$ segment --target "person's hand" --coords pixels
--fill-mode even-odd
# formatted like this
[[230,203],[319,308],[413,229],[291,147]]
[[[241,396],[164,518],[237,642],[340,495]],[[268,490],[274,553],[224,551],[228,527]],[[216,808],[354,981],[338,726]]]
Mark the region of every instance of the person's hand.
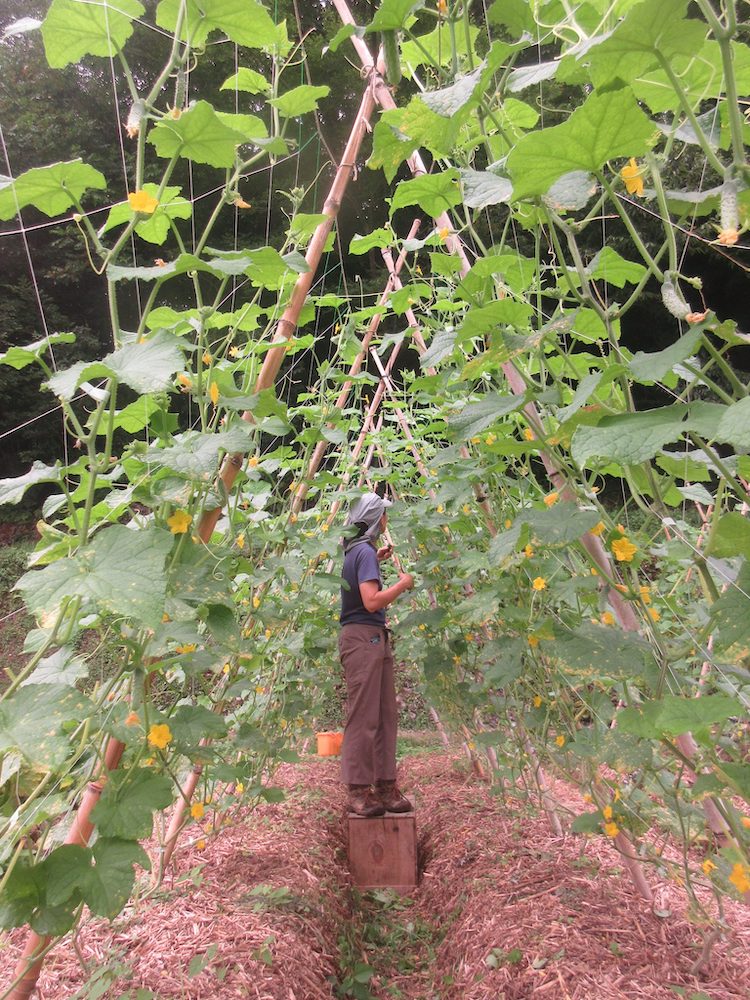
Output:
[[409,590],[413,589],[414,585],[414,579],[411,574],[403,572],[399,574],[399,582],[404,584],[404,590]]
[[377,557],[380,562],[391,557],[393,553],[393,545],[387,545],[377,550]]

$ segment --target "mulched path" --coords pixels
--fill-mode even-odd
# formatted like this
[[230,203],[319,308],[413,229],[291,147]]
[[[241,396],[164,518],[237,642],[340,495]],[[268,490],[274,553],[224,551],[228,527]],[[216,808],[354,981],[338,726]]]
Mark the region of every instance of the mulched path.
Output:
[[[411,901],[395,902],[384,897],[358,899],[349,886],[342,818],[344,801],[336,763],[312,759],[280,767],[273,781],[288,793],[285,803],[263,805],[237,823],[221,830],[200,851],[187,829],[166,882],[149,898],[138,900],[111,924],[101,920],[87,921],[78,934],[77,951],[88,967],[87,977],[68,938],[49,955],[40,981],[40,1000],[70,1000],[88,980],[120,965],[121,973],[98,997],[135,997],[136,988],[150,989],[158,1000],[254,998],[261,1000],[329,1000],[340,995],[342,957],[375,970],[368,985],[359,984],[353,996],[423,1000],[675,1000],[746,1000],[750,993],[750,910],[738,903],[725,903],[728,929],[697,976],[689,972],[703,946],[700,926],[687,920],[684,891],[671,882],[658,886],[660,918],[634,894],[613,846],[602,837],[553,837],[543,817],[528,814],[519,801],[506,806],[487,785],[477,782],[460,756],[434,752],[408,757],[402,765],[404,787],[416,792],[423,878]],[[24,933],[16,930],[0,947],[0,984],[7,983]],[[564,798],[565,787],[555,782],[554,794]],[[372,921],[379,920],[380,937],[372,935]],[[398,947],[383,944],[385,932]]]

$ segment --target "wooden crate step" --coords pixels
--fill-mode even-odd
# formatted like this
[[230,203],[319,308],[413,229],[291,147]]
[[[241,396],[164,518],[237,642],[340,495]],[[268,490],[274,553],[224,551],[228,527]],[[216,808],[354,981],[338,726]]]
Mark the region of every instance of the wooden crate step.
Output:
[[386,814],[380,817],[364,818],[350,812],[347,817],[350,871],[355,885],[363,889],[390,888],[403,893],[411,892],[417,884],[417,848],[415,811],[402,814]]

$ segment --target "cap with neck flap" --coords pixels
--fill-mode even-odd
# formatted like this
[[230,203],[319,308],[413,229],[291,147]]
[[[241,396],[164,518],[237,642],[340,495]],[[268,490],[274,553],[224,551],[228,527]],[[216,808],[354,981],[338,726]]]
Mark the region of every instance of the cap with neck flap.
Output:
[[344,526],[356,525],[360,529],[360,533],[357,537],[344,540],[344,548],[347,552],[352,546],[364,543],[373,543],[380,530],[380,521],[387,508],[392,507],[392,502],[369,491],[355,501],[350,510]]

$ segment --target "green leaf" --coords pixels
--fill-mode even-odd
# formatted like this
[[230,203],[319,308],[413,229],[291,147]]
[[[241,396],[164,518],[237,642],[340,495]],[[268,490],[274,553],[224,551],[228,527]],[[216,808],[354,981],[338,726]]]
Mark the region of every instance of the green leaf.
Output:
[[507,164],[514,186],[514,199],[522,199],[545,193],[553,182],[570,171],[581,170],[591,174],[597,172],[607,160],[625,156],[638,156],[646,152],[653,132],[653,125],[639,107],[631,91],[624,89],[594,93],[562,124],[523,136],[509,154]]
[[[129,434],[135,434],[148,426],[154,414],[161,409],[160,405],[151,395],[141,397],[115,413],[113,424],[114,428],[121,428]],[[107,434],[106,427],[100,427],[99,435]]]
[[389,247],[394,240],[394,234],[391,229],[383,228],[379,228],[374,230],[365,236],[355,235],[350,242],[349,249],[349,253],[355,255],[362,255],[373,249],[379,249]]
[[[94,913],[102,916],[115,917],[126,903],[133,885],[132,863],[138,863],[150,871],[150,861],[141,847],[131,842],[122,842],[100,839],[93,850],[75,845],[64,845],[55,849],[43,863],[34,869],[43,880],[48,902],[59,899],[66,903],[74,895],[73,906],[77,905],[81,894]],[[92,860],[96,862],[96,867],[92,869]]]
[[490,543],[489,550],[489,557],[492,562],[500,564],[509,556],[517,550],[520,540],[522,526],[522,522],[516,521],[509,529],[499,533],[494,537]]
[[76,900],[66,906],[54,906],[49,903],[47,896],[47,873],[44,862],[37,865],[29,865],[23,857],[12,869],[5,884],[0,910],[0,926],[8,928],[28,923],[37,934],[44,935],[48,934],[56,936],[65,934],[73,924]]
[[88,676],[88,667],[85,659],[75,654],[74,650],[70,647],[63,646],[52,654],[42,659],[28,678],[21,683],[21,687],[31,684],[53,684],[74,686],[77,681]]
[[750,638],[750,616],[748,612],[748,593],[750,593],[750,562],[744,561],[737,578],[711,607],[711,618],[715,621],[718,633],[717,646],[725,650],[736,643],[746,644]]
[[746,763],[740,764],[728,763],[722,762],[718,764],[714,764],[716,771],[732,786],[736,793],[740,795],[748,802],[750,802],[750,766]]
[[[720,96],[724,90],[724,75],[722,55],[718,43],[710,39],[687,55],[673,57],[670,61],[673,73],[680,79],[686,101],[693,107]],[[637,97],[645,102],[655,113],[671,110],[677,112],[682,112],[681,100],[665,70],[657,69],[633,81],[632,85]],[[738,91],[745,94],[750,88],[750,47],[734,41],[731,45],[733,68]]]
[[400,208],[417,205],[431,217],[435,218],[443,212],[457,206],[461,201],[461,194],[459,182],[459,172],[454,168],[400,182],[397,187],[391,200],[390,215]]
[[669,61],[680,55],[689,56],[700,50],[706,35],[706,23],[701,19],[683,19],[689,0],[661,0],[657,4],[640,3],[603,40],[587,45],[582,60],[590,62],[592,79],[597,88],[616,80],[629,83],[660,64],[659,56]]
[[30,610],[51,617],[66,599],[76,596],[83,598],[84,606],[94,609],[99,608],[113,614],[131,616],[153,627],[161,621],[166,590],[165,559],[172,546],[172,537],[170,533],[153,525],[144,530],[132,530],[124,525],[116,524],[100,530],[89,544],[74,556],[61,559],[41,569],[28,571],[14,587],[21,591]]
[[481,78],[483,67],[482,65],[471,73],[457,78],[455,82],[448,87],[435,91],[422,92],[419,97],[427,106],[431,110],[442,117],[449,118],[456,114],[470,102]]
[[[239,130],[227,124],[208,102],[202,100],[197,102],[177,119],[163,118],[149,133],[148,140],[155,148],[158,155],[165,158],[176,156],[198,163],[203,163],[216,167],[230,167],[234,166],[237,146],[259,136],[247,133],[257,131],[254,123],[248,130],[248,122]],[[231,116],[229,121],[234,121],[239,128],[243,123],[236,119],[253,116]]]
[[417,141],[405,135],[382,118],[375,125],[373,132],[373,151],[367,162],[368,169],[382,169],[389,184],[393,181],[399,166],[413,153],[418,146]]
[[443,117],[431,109],[419,98],[415,97],[403,108],[384,112],[381,120],[389,125],[399,134],[407,136],[419,146],[428,149],[436,157],[451,157],[465,116],[457,114],[451,118]]
[[606,339],[608,335],[607,329],[600,317],[593,309],[581,308],[575,314],[573,327],[571,331],[572,336],[585,343],[594,343]]
[[674,343],[664,350],[653,353],[637,352],[628,366],[634,379],[642,384],[652,384],[662,380],[678,364],[694,353],[701,343],[702,335],[700,330],[692,328]]
[[33,486],[43,482],[60,482],[60,468],[56,466],[47,466],[38,461],[34,461],[30,470],[25,476],[0,480],[0,504],[16,504],[22,499],[27,490]]
[[579,210],[585,207],[598,190],[597,182],[585,171],[576,170],[565,174],[552,184],[544,198],[545,203],[549,204],[554,210],[560,213]]
[[[703,137],[712,149],[719,148],[721,140],[721,124],[717,117],[716,112],[713,108],[703,114],[695,116],[695,121],[698,126],[698,130],[687,120],[681,122],[677,115],[670,125],[657,122],[659,129],[666,135],[673,135],[676,139],[691,145],[700,145]],[[665,193],[669,203],[669,192]]]
[[[189,200],[179,197],[182,188],[174,186],[164,188],[157,209],[148,218],[136,225],[135,230],[140,237],[150,243],[161,245],[166,239],[170,231],[170,219],[189,219],[192,214],[192,207]],[[127,201],[113,206],[101,232],[105,232],[117,226],[129,223],[135,214]],[[156,197],[159,191],[159,185],[147,183],[142,187],[151,197]]]
[[296,251],[281,256],[274,247],[261,247],[256,250],[240,251],[206,250],[216,256],[206,259],[202,259],[187,253],[180,254],[175,261],[160,267],[130,267],[110,265],[106,273],[110,280],[164,280],[176,275],[197,271],[208,273],[221,280],[229,276],[248,275],[254,285],[271,289],[278,288],[291,273],[303,273],[309,269],[303,257]]
[[610,247],[605,246],[602,250],[597,253],[585,269],[587,274],[594,279],[602,280],[619,288],[623,288],[626,283],[637,284],[646,273],[646,268],[641,264],[624,258]]
[[84,55],[113,56],[122,48],[133,31],[132,19],[143,16],[145,9],[137,0],[98,0],[97,4],[82,0],[53,0],[41,27],[47,61],[52,68],[60,68],[79,61]]
[[[429,252],[431,272],[432,276],[439,276],[446,277],[451,279],[461,271],[463,266],[461,259],[455,254],[448,254],[444,252]],[[454,305],[458,306],[460,304],[456,301]]]
[[571,831],[575,833],[601,833],[602,816],[601,812],[597,812],[580,814],[576,817],[571,825]]
[[287,795],[281,787],[264,786],[260,791],[260,796],[266,801],[270,803],[279,803],[285,801]]
[[750,562],[750,522],[738,511],[732,511],[723,514],[712,528],[710,536],[710,545],[705,554],[720,558],[729,558],[740,555]]
[[221,86],[221,90],[241,91],[253,94],[267,93],[271,92],[271,85],[262,74],[248,68],[240,68],[237,72],[228,78]]
[[68,902],[73,895],[82,891],[87,884],[91,867],[91,851],[87,848],[79,845],[65,844],[54,849],[43,862],[41,866],[46,882],[46,897],[49,904],[55,907]]
[[304,258],[298,251],[293,251],[282,256],[274,247],[266,246],[255,250],[243,251],[230,251],[206,250],[215,256],[207,263],[219,275],[232,275],[245,274],[250,278],[253,285],[270,289],[278,289],[292,275],[308,272],[309,267]]
[[544,653],[564,663],[563,670],[585,680],[614,679],[652,678],[656,670],[656,665],[648,643],[637,635],[617,629],[588,622],[584,622],[574,630],[565,632],[551,641],[543,641]]
[[52,376],[46,384],[60,399],[71,400],[82,382],[97,378],[114,378],[126,384],[140,394],[160,392],[170,387],[173,374],[184,365],[184,358],[178,340],[169,333],[159,331],[148,338],[136,343],[128,344],[108,355],[100,362],[85,363],[81,362]]
[[527,326],[533,309],[529,304],[509,298],[504,298],[483,307],[474,307],[469,310],[458,332],[463,344],[468,338],[482,337],[499,326],[511,325],[516,328]]
[[554,60],[523,67],[512,71],[508,78],[506,89],[511,93],[516,93],[552,78],[556,75],[560,65],[559,61]]
[[598,523],[599,517],[597,511],[580,510],[574,503],[558,502],[551,508],[522,510],[516,518],[517,523],[525,524],[529,527],[531,541],[548,545],[566,545],[580,538]]
[[[201,47],[212,31],[221,31],[234,42],[249,48],[271,48],[278,43],[278,28],[263,5],[256,0],[191,0],[186,0],[186,13],[181,37],[185,39],[189,37],[194,47]],[[161,0],[157,8],[156,23],[171,32],[175,30],[179,13],[185,0]]]
[[496,0],[487,11],[487,17],[490,24],[500,24],[508,28],[512,34],[519,36],[526,32],[532,34],[536,32],[537,28],[532,7],[527,0]]
[[516,395],[506,396],[496,393],[488,393],[482,401],[466,405],[460,412],[449,419],[449,424],[455,431],[460,439],[467,440],[485,430],[505,416],[521,408],[525,402],[525,397]]
[[744,714],[743,705],[736,699],[721,694],[703,696],[698,698],[669,695],[658,701],[652,701],[623,710],[618,716],[618,726],[623,732],[649,739],[659,738],[665,735],[676,736],[686,732],[696,732],[734,716]]
[[325,214],[321,213],[296,213],[291,221],[288,232],[290,236],[298,246],[306,246],[313,234],[320,224],[327,221],[329,217]]
[[22,209],[31,205],[49,217],[58,215],[77,203],[87,189],[106,189],[106,180],[101,172],[77,159],[31,169],[23,173],[14,181],[0,182],[0,220],[12,219]]
[[512,183],[506,178],[500,177],[490,171],[477,171],[470,169],[462,169],[460,173],[463,192],[463,199],[468,208],[481,209],[494,204],[506,203],[510,200],[512,193]]
[[487,296],[494,300],[496,296],[495,279],[502,281],[511,291],[519,295],[529,287],[536,273],[536,265],[534,261],[517,253],[506,253],[479,258],[462,280],[457,289],[457,293],[472,302]]
[[685,191],[665,190],[665,196],[669,210],[679,215],[695,215],[696,217],[709,215],[716,211],[720,204],[722,187],[718,186],[698,191]]
[[200,480],[207,483],[211,481],[217,472],[220,455],[224,453],[239,453],[248,451],[253,443],[249,433],[238,427],[233,427],[226,431],[218,433],[189,431],[175,437],[172,444],[163,448],[153,447],[146,452],[145,461],[156,466],[168,469],[182,476]]
[[448,357],[453,354],[455,346],[457,333],[453,328],[448,328],[436,332],[431,341],[426,352],[420,357],[420,366],[425,369],[435,366]]
[[300,116],[317,108],[319,99],[327,96],[330,92],[330,87],[325,85],[319,86],[301,85],[279,96],[268,100],[269,104],[276,107],[282,117],[289,118]]
[[401,30],[415,10],[423,8],[425,0],[382,0],[378,9],[372,21],[365,29],[366,33],[378,31]]
[[702,458],[706,458],[702,452],[663,452],[656,457],[656,464],[670,476],[681,479],[687,482],[709,482],[713,475],[706,462],[697,460],[695,456],[699,454]]
[[581,380],[573,396],[571,403],[562,408],[557,411],[557,418],[562,424],[576,413],[582,406],[586,404],[593,393],[598,388],[603,376],[603,372],[592,372]]
[[93,707],[88,698],[73,687],[57,684],[30,684],[20,688],[0,705],[0,750],[17,750],[33,765],[46,768],[54,768],[63,762],[71,752],[71,746],[63,731],[64,722],[84,720],[91,712]]
[[678,440],[687,428],[686,420],[688,408],[684,403],[657,409],[606,417],[595,427],[583,426],[577,429],[572,439],[571,452],[573,458],[582,467],[593,458],[625,464],[635,464],[651,459],[668,443]]
[[131,840],[122,840],[100,837],[91,851],[95,866],[91,869],[84,891],[84,898],[92,913],[112,919],[123,909],[131,895],[135,877],[133,867],[136,863],[149,872],[151,865],[148,856],[141,846]]
[[226,726],[222,717],[202,706],[180,705],[168,720],[169,725],[175,740],[182,748],[186,746],[192,749],[197,749],[202,738],[219,739],[226,735]]
[[99,799],[91,814],[92,822],[97,826],[100,836],[135,840],[148,838],[152,834],[153,812],[167,808],[173,801],[173,787],[171,779],[166,775],[153,773],[149,768],[135,768],[125,771],[119,769],[111,773]]
[[353,35],[358,32],[356,25],[352,24],[346,24],[341,26],[328,44],[328,46],[323,48],[323,55],[327,51],[336,52],[342,43]]
[[717,440],[730,444],[737,450],[750,451],[750,396],[745,398],[725,408],[717,429],[716,436]]
[[0,354],[0,364],[4,364],[16,370],[20,370],[35,362],[53,345],[60,343],[73,343],[77,337],[74,333],[61,332],[50,334],[41,340],[22,346],[12,346],[5,352]]

